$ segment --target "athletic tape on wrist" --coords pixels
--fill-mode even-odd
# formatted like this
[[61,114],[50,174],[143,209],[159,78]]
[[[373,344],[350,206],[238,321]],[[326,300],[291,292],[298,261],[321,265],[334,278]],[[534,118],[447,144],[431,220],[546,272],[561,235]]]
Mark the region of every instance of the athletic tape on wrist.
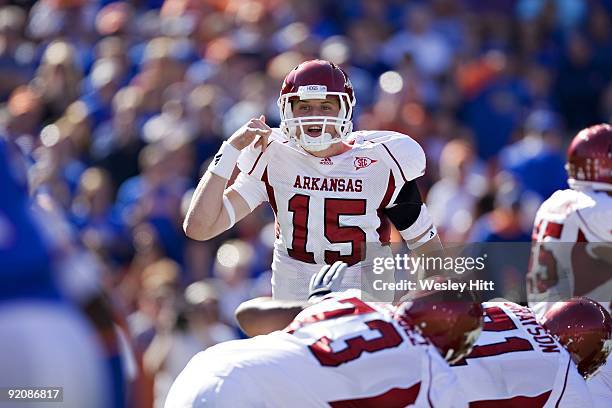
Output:
[[236,164],[241,151],[237,149],[225,140],[220,149],[214,157],[208,168],[209,171],[223,178],[228,180],[230,179]]

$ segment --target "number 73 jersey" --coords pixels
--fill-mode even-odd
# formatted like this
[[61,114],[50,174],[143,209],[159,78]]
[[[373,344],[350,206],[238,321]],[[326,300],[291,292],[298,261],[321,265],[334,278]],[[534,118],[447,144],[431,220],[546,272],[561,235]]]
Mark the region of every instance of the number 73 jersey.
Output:
[[[241,172],[232,187],[243,197],[252,210],[265,201],[269,202],[276,216],[276,236],[273,263],[273,293],[275,298],[292,299],[307,299],[309,277],[318,271],[322,265],[340,260],[349,264],[341,289],[359,288],[361,270],[370,270],[374,253],[390,255],[388,245],[391,227],[383,209],[391,207],[404,184],[424,174],[425,156],[421,147],[410,137],[396,132],[380,131],[354,132],[349,139],[352,148],[342,154],[326,158],[316,157],[306,152],[294,142],[283,137],[276,128],[265,151],[251,145],[242,152],[237,165]],[[402,236],[421,235],[431,224],[430,217],[419,217]],[[379,278],[392,280],[393,270],[390,276]]]
[[189,407],[249,407],[282,408],[290,407],[311,408],[325,407],[338,408],[385,408],[421,407],[468,408],[454,373],[435,348],[422,337],[394,319],[390,305],[370,304],[361,301],[357,289],[328,295],[319,302],[303,310],[286,329],[248,339],[221,343],[195,356],[175,381],[166,403],[166,408]]
[[531,309],[509,302],[484,302],[483,306],[485,314],[485,320],[483,330],[470,354],[452,366],[467,397],[471,407],[485,408],[512,407],[569,407],[589,407],[593,405],[586,383],[578,372],[568,352],[540,325]]

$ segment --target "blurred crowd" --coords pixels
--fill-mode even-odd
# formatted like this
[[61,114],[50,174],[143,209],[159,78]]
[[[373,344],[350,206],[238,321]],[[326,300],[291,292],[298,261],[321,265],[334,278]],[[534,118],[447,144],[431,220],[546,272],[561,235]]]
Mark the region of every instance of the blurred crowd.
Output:
[[391,129],[411,135],[424,147],[428,160],[427,174],[418,182],[444,242],[529,241],[536,207],[556,189],[565,188],[564,151],[571,137],[582,127],[612,120],[612,0],[425,0],[144,0],[111,2],[107,0],[0,0],[0,136],[20,149],[25,159],[31,197],[43,208],[51,209],[70,232],[71,244],[83,252],[119,311],[127,317],[127,326],[146,369],[155,379],[157,400],[162,401],[170,383],[194,353],[216,343],[241,336],[233,317],[234,307],[250,297],[269,294],[273,213],[263,207],[221,236],[204,244],[186,239],[180,227],[194,187],[222,142],[247,120],[262,113],[272,127],[280,123],[276,100],[284,76],[302,61],[320,57],[345,68],[356,90],[355,129]]

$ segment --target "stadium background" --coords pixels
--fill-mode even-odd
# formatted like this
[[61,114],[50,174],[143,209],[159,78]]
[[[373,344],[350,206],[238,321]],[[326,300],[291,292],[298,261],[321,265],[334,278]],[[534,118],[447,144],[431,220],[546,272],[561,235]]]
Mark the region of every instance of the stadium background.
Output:
[[29,188],[34,201],[54,200],[56,212],[71,227],[76,248],[90,256],[86,266],[107,292],[117,310],[125,316],[133,342],[154,385],[157,404],[161,404],[172,381],[193,354],[216,343],[241,336],[232,315],[237,304],[254,296],[269,294],[273,212],[262,206],[230,231],[204,244],[186,239],[180,227],[194,187],[221,143],[249,118],[264,113],[270,125],[279,125],[276,101],[284,75],[304,59],[323,58],[340,64],[348,73],[356,90],[357,104],[354,120],[356,129],[389,129],[409,134],[424,147],[428,161],[426,175],[418,182],[444,242],[529,241],[534,211],[554,190],[565,187],[564,152],[571,137],[582,127],[612,120],[612,0],[443,0],[421,1],[381,0],[149,0],[122,2],[76,0],[0,1],[0,11],[0,135],[21,148],[28,165]]

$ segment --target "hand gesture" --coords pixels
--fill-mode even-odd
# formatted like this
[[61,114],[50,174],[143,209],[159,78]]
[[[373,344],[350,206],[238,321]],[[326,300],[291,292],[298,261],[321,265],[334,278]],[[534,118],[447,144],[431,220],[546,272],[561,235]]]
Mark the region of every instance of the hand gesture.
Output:
[[258,118],[253,118],[235,132],[227,141],[234,147],[240,151],[252,143],[255,138],[259,137],[259,140],[256,142],[255,147],[261,146],[264,152],[268,144],[268,139],[272,132],[272,130],[265,122],[265,116],[262,115]]

